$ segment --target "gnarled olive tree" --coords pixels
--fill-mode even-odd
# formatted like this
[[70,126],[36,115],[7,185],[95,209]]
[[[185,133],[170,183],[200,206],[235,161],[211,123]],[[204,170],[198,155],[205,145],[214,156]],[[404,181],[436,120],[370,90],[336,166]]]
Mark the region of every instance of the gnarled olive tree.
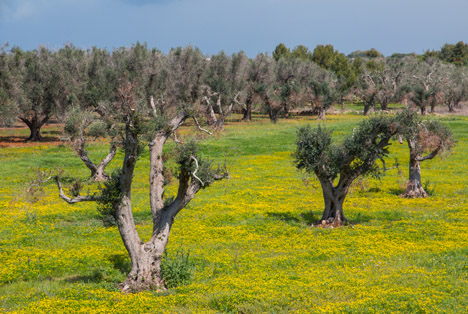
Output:
[[[183,49],[173,49],[166,58],[165,65],[167,73],[163,91],[165,102],[156,104],[149,111],[145,99],[145,95],[138,92],[141,88],[134,88],[134,84],[125,81],[118,90],[115,105],[120,114],[121,122],[124,126],[123,147],[125,154],[122,165],[117,174],[109,180],[101,195],[78,196],[71,198],[65,195],[57,178],[61,198],[70,203],[85,201],[97,201],[107,208],[116,221],[121,237],[130,257],[132,267],[123,286],[123,292],[133,292],[153,288],[164,288],[164,280],[161,275],[160,263],[168,241],[170,232],[176,216],[194,197],[198,191],[227,176],[223,169],[213,169],[210,162],[201,158],[194,143],[190,142],[179,147],[177,157],[179,186],[175,197],[165,197],[165,186],[168,182],[168,177],[163,156],[163,149],[170,136],[190,118],[195,117],[197,105],[200,101],[202,81],[205,59],[199,50],[188,47]],[[149,174],[150,192],[149,206],[152,214],[153,231],[150,239],[145,242],[140,238],[133,219],[131,190],[135,168],[145,137],[148,141],[150,164]]]
[[297,149],[293,154],[297,168],[314,174],[320,182],[322,188],[325,208],[321,219],[323,223],[332,223],[337,226],[347,222],[343,209],[343,203],[353,181],[361,175],[378,174],[379,170],[375,163],[376,159],[383,159],[388,153],[388,148],[391,138],[398,133],[402,125],[407,123],[412,117],[404,114],[400,114],[394,117],[386,116],[375,116],[362,121],[342,143],[332,144],[331,132],[320,126],[314,129],[309,126],[298,129]]
[[432,159],[441,153],[450,150],[455,143],[452,133],[449,129],[436,120],[422,120],[413,112],[408,111],[407,114],[412,116],[412,123],[403,128],[400,133],[406,139],[409,149],[409,179],[406,190],[400,196],[410,198],[426,197],[427,194],[423,187],[421,179],[421,170],[420,163],[426,160]]

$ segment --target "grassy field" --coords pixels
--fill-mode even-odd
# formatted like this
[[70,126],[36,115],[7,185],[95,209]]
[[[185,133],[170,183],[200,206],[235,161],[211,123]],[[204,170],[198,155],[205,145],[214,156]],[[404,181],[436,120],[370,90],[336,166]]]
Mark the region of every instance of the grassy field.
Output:
[[[163,293],[147,292],[126,295],[120,293],[117,284],[123,281],[129,268],[129,261],[116,227],[103,227],[94,204],[69,205],[59,199],[54,184],[47,185],[42,199],[36,204],[26,203],[23,191],[28,178],[37,166],[46,169],[64,168],[65,175],[85,178],[90,174],[67,146],[44,143],[38,145],[0,148],[0,311],[17,313],[468,313],[468,186],[466,176],[468,172],[468,117],[448,116],[441,119],[454,133],[458,142],[451,155],[422,163],[422,175],[433,195],[425,199],[403,199],[399,197],[407,176],[408,148],[395,142],[390,148],[389,165],[397,158],[402,172],[392,169],[380,180],[369,178],[357,181],[344,203],[345,213],[352,224],[336,229],[315,228],[310,224],[319,218],[323,208],[322,193],[316,178],[308,178],[296,171],[291,158],[297,127],[308,124],[317,125],[318,121],[307,118],[281,120],[275,125],[259,117],[252,123],[230,122],[221,135],[201,141],[203,154],[220,162],[227,161],[231,177],[199,192],[194,200],[177,217],[168,247],[169,257],[179,251],[188,251],[195,267],[192,282]],[[140,234],[147,240],[152,229],[148,203],[148,152],[139,161],[134,183],[134,210]],[[356,115],[329,115],[324,125],[333,128],[336,141],[349,133],[363,117]],[[90,149],[93,158],[105,155],[106,145],[93,145]],[[2,130],[0,136],[15,136],[17,131]],[[115,167],[122,159],[121,152],[111,165]]]

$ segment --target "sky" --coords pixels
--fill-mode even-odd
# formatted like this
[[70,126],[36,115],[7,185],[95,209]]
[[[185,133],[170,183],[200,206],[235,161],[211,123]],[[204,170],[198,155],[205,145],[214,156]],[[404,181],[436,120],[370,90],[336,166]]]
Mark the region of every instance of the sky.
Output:
[[0,0],[0,45],[6,43],[28,50],[34,49],[42,45],[52,49],[59,48],[68,43],[84,49],[95,46],[110,49],[131,45],[139,41],[166,52],[174,47],[191,45],[200,48],[206,55],[215,54],[222,50],[230,54],[242,50],[252,57],[261,52],[271,53],[278,43],[282,43],[291,48],[302,44],[313,50],[317,45],[332,44],[338,51],[348,54],[354,51],[375,48],[385,55],[396,53],[424,53],[427,49],[439,50],[444,43],[468,42],[468,0],[243,0],[41,0]]

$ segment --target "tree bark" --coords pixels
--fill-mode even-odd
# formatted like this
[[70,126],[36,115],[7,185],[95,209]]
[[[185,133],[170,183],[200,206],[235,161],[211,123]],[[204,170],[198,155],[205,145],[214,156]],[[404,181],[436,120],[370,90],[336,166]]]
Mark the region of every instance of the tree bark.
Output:
[[421,115],[426,115],[427,111],[426,110],[426,105],[423,104],[421,105],[420,106]]
[[421,158],[415,151],[415,144],[413,140],[409,140],[408,145],[410,150],[409,171],[409,180],[406,189],[400,196],[407,198],[423,198],[428,196],[424,189],[422,185],[421,178],[421,172],[420,163],[419,159]]
[[381,105],[381,109],[382,111],[386,111],[388,108],[388,101],[384,100],[381,100],[380,105]]
[[30,130],[30,136],[24,141],[28,141],[37,142],[42,141],[43,139],[40,133],[40,131],[43,125],[49,120],[49,116],[47,114],[43,119],[39,119],[35,114],[32,118],[28,119],[29,118],[20,117],[20,120],[24,122],[28,127]]
[[323,107],[319,107],[318,110],[318,115],[317,119],[320,120],[325,120],[326,118],[326,111]]
[[447,101],[447,105],[450,113],[451,111],[451,113],[455,112],[453,103],[449,101],[448,103]]
[[[125,194],[130,195],[130,189],[125,190],[123,206],[119,209],[118,224],[122,239],[129,254],[132,262],[132,268],[125,282],[122,291],[127,292],[134,292],[151,289],[164,289],[164,282],[161,273],[160,265],[163,254],[167,245],[171,228],[176,215],[193,197],[198,190],[194,181],[192,190],[193,194],[187,193],[189,187],[190,173],[181,173],[179,177],[179,191],[177,197],[167,208],[163,204],[164,186],[163,161],[162,157],[163,147],[172,132],[176,130],[188,117],[187,112],[182,112],[169,123],[170,129],[159,131],[150,144],[150,204],[153,220],[153,230],[151,239],[146,243],[141,242],[134,224],[131,209],[129,197],[125,200]],[[129,150],[128,156],[132,155],[131,151],[137,151],[138,141],[136,141],[135,148]],[[131,182],[130,171],[124,175]],[[127,186],[122,183],[122,190]],[[127,142],[125,147],[130,147]]]
[[249,96],[246,101],[245,107],[242,107],[243,118],[241,119],[244,121],[251,121],[252,119],[251,115],[252,103],[251,103],[252,101],[250,97]]
[[83,138],[79,138],[74,141],[72,145],[80,158],[86,166],[91,172],[90,179],[100,182],[108,181],[109,177],[105,172],[105,167],[111,162],[115,155],[117,150],[116,145],[112,142],[110,150],[106,157],[96,166],[91,160],[88,155],[86,149],[85,151],[85,146],[86,142]]
[[321,221],[322,224],[330,224],[332,223],[337,226],[344,224],[348,221],[344,214],[343,208],[343,204],[347,193],[348,188],[339,183],[335,188],[332,183],[324,179],[320,179],[324,200],[324,204],[325,206]]

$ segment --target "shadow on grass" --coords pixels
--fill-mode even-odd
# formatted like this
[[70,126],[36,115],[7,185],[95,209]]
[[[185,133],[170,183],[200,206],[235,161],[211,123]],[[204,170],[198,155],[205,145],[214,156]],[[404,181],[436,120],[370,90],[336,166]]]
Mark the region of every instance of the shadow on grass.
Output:
[[398,196],[402,194],[405,190],[406,189],[402,188],[398,187],[399,188],[390,188],[389,191],[390,194]]
[[131,268],[131,262],[129,257],[125,255],[121,254],[114,254],[116,255],[112,255],[109,257],[109,261],[113,264],[114,268],[118,270],[122,273],[124,274],[128,274],[130,272]]
[[68,278],[64,280],[69,283],[98,283],[102,281],[104,277],[101,271],[97,270],[95,270],[92,274],[88,275],[77,275]]
[[42,143],[49,143],[56,142],[60,141],[60,137],[56,136],[57,137],[47,136],[43,136],[41,140],[41,141],[38,142],[26,141],[29,136],[30,135],[27,135],[23,136],[0,136],[0,143],[11,144],[23,144],[28,143],[32,144],[37,143],[35,144]]
[[293,225],[304,224],[311,225],[317,222],[318,221],[318,217],[316,217],[312,211],[302,213],[298,216],[290,212],[286,213],[268,212],[267,215],[272,218],[280,220],[285,222],[288,224]]

